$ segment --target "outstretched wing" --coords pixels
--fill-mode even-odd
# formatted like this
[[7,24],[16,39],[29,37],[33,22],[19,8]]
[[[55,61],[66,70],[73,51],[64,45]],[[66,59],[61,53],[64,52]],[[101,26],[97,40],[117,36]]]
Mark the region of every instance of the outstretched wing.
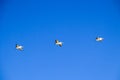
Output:
[[55,39],[55,43],[58,43],[60,41],[56,40]]
[[23,47],[18,50],[22,51],[23,49]]
[[18,47],[19,45],[17,43],[15,47]]
[[96,37],[96,40],[98,40],[98,37]]
[[58,45],[60,46],[61,47],[62,47],[62,43]]

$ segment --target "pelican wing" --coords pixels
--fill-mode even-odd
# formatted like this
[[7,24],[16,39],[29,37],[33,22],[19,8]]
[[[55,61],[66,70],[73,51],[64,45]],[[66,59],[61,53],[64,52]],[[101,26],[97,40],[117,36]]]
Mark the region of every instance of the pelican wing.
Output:
[[55,43],[58,43],[60,41],[56,40],[55,39]]
[[60,46],[61,47],[62,47],[62,43],[58,45]]

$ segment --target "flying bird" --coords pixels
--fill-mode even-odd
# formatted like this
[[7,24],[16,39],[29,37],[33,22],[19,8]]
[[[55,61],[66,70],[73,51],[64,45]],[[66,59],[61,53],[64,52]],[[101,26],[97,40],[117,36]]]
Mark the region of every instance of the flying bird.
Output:
[[16,44],[16,49],[22,51],[23,50],[23,46]]
[[60,40],[55,40],[55,44],[60,46],[61,48],[63,44],[63,42],[58,41]]
[[103,41],[104,38],[100,37],[96,37],[96,41],[99,41],[97,42]]

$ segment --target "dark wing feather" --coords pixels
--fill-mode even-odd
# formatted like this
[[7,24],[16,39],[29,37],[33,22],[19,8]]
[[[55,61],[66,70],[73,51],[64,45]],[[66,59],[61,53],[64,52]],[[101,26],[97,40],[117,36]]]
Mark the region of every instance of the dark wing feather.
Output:
[[62,44],[59,44],[60,47],[62,47]]
[[19,44],[16,44],[16,48],[18,45]]
[[58,43],[60,41],[56,40],[55,39],[55,43]]
[[98,39],[98,37],[95,38]]

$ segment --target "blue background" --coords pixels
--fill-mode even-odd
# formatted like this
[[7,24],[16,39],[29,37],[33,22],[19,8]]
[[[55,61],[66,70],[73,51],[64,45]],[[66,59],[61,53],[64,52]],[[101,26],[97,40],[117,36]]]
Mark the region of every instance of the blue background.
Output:
[[[120,0],[0,0],[0,80],[120,80]],[[63,42],[64,42],[63,47],[59,47],[54,44],[55,38]],[[14,48],[16,43],[24,46],[24,51],[19,51]],[[104,39],[104,41],[99,43],[95,41],[96,36],[102,36]]]

